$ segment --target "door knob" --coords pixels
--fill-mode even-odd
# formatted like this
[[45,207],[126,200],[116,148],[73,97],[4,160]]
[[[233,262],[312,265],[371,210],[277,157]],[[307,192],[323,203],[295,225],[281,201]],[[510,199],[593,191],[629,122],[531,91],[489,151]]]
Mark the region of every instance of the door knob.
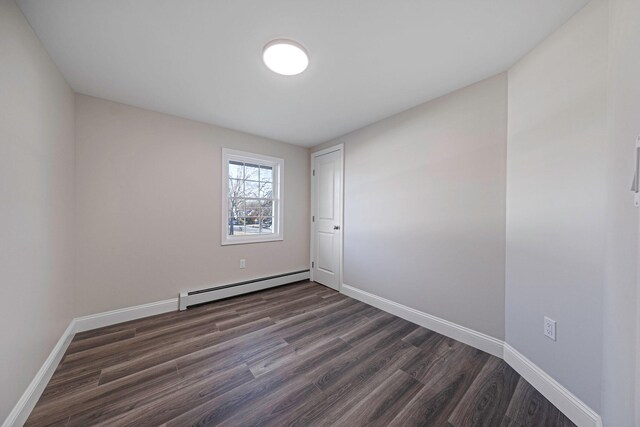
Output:
[[336,225],[332,228],[335,230],[339,230],[340,228],[340,226]]

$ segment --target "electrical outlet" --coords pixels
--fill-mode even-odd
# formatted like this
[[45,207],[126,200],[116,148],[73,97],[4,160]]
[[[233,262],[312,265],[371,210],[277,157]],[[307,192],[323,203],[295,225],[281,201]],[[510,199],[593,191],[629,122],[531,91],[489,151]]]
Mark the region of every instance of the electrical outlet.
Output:
[[546,316],[544,316],[544,335],[553,340],[554,341],[556,341],[556,321]]
[[242,269],[246,268],[246,260],[244,259],[240,259],[240,269]]

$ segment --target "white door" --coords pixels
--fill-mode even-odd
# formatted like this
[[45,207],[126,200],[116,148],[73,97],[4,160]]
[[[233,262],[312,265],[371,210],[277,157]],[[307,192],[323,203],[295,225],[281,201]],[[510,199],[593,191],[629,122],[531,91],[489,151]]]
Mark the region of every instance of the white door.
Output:
[[313,168],[312,233],[312,276],[313,280],[334,289],[339,290],[340,277],[341,248],[342,186],[342,149],[338,148],[334,151],[314,153],[312,159]]

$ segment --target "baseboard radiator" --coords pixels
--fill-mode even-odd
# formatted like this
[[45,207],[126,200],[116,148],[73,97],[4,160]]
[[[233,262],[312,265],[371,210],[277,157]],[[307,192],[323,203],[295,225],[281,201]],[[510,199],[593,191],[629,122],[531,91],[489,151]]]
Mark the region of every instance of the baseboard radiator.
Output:
[[310,270],[299,271],[255,279],[231,284],[221,285],[205,289],[180,293],[179,300],[179,310],[186,310],[188,307],[235,296],[296,282],[310,279]]

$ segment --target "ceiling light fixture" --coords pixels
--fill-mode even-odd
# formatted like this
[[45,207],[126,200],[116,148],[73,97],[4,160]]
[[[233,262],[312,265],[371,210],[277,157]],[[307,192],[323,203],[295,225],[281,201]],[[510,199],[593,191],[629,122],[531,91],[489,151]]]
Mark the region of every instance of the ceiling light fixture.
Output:
[[268,68],[278,74],[289,76],[297,75],[305,71],[309,63],[309,57],[305,49],[300,44],[290,40],[279,39],[271,41],[264,47],[263,54],[263,61]]

